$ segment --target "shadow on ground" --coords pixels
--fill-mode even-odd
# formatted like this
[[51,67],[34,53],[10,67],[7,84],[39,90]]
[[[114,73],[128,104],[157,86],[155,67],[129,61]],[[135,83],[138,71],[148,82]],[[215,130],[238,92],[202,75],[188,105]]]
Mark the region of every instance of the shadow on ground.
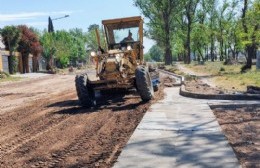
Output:
[[57,102],[49,105],[46,107],[66,107],[66,109],[63,109],[59,111],[55,112],[55,114],[70,114],[72,115],[84,113],[88,113],[97,112],[106,109],[106,110],[110,110],[116,112],[126,110],[130,111],[133,110],[140,105],[146,103],[142,101],[136,91],[132,90],[129,91],[122,91],[106,92],[101,94],[100,92],[96,93],[96,106],[89,108],[84,107],[80,106],[79,101],[74,99],[75,100],[69,100]]

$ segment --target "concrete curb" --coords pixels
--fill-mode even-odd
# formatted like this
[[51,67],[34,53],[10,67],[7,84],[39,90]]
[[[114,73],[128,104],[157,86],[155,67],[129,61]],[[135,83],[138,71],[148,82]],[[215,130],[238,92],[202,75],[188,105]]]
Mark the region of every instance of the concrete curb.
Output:
[[182,96],[187,97],[199,99],[207,99],[224,100],[260,100],[260,94],[206,94],[196,93],[190,92],[185,89],[185,87],[184,83],[185,79],[184,77],[167,71],[159,69],[159,72],[165,73],[166,74],[171,75],[177,78],[182,82],[173,85],[176,86],[180,86],[180,90],[179,94]]
[[260,103],[254,102],[250,103],[252,102],[249,102],[245,103],[237,103],[239,104],[229,103],[226,104],[220,103],[221,104],[217,103],[208,103],[208,105],[209,105],[211,109],[222,108],[239,108],[248,107],[246,108],[255,107],[260,107]]
[[208,99],[225,100],[260,100],[260,94],[217,94],[219,95],[213,94],[206,94],[196,93],[190,92],[185,89],[185,85],[183,83],[180,88],[180,90],[179,94],[185,97],[187,97],[199,99]]

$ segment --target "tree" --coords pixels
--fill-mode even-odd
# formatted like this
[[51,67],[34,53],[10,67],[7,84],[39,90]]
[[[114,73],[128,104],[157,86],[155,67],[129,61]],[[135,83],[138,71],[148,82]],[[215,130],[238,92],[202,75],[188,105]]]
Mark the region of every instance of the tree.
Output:
[[152,60],[150,54],[148,53],[150,52],[144,54],[144,60],[147,62],[151,62]]
[[[95,29],[89,29],[89,30],[86,34],[86,40],[87,50],[90,51],[97,50],[99,46],[98,45],[97,37],[96,34]],[[106,42],[104,36],[102,35],[100,37],[101,46],[102,48],[106,48],[105,45],[106,47]],[[102,33],[104,32],[100,29],[98,29],[99,34],[104,34]]]
[[204,55],[203,51],[206,47],[207,48],[209,41],[208,42],[209,36],[208,32],[206,25],[202,23],[196,23],[198,24],[194,24],[194,26],[191,39],[192,41],[192,47],[194,50],[194,51],[198,53],[197,61],[206,61],[206,60],[205,56],[207,55],[206,51]]
[[83,32],[82,29],[74,28],[76,29],[71,29],[68,31],[62,30],[50,33],[46,31],[42,34],[40,40],[43,47],[43,57],[48,61],[46,69],[48,70],[52,70],[54,66],[54,58],[55,60],[56,66],[59,68],[64,68],[70,65],[76,66],[77,62],[82,62],[86,61],[86,47],[87,38],[86,33]]
[[21,34],[21,38],[18,44],[18,50],[21,54],[22,55],[23,69],[23,73],[28,73],[29,71],[29,55],[30,53],[34,55],[36,57],[38,57],[38,55],[41,51],[41,49],[38,37],[37,36],[33,31],[26,26],[24,25],[19,25],[18,28]]
[[70,62],[71,50],[73,47],[73,39],[71,35],[67,32],[64,30],[60,30],[62,31],[56,31],[55,34],[55,42],[54,42],[56,50],[55,54],[56,64],[57,62],[56,66],[60,68],[64,68],[68,66]]
[[254,57],[257,47],[259,44],[260,38],[259,40],[260,35],[259,31],[260,23],[260,3],[259,1],[255,1],[253,4],[252,8],[249,8],[249,5],[250,1],[248,0],[244,0],[244,3],[242,11],[241,21],[242,25],[243,33],[241,33],[242,41],[243,44],[245,48],[247,55],[247,60],[246,65],[242,67],[242,72],[246,70],[246,69],[250,69],[252,65],[252,58]]
[[93,24],[88,27],[88,32],[93,31],[91,30],[99,29],[99,25],[95,24]]
[[191,34],[191,42],[192,40],[191,46],[194,52],[197,56],[197,61],[204,61],[208,60],[208,46],[210,42],[210,31],[209,27],[207,23],[207,15],[210,11],[210,8],[212,5],[208,3],[212,3],[212,0],[201,0],[196,13],[197,13],[195,17],[196,17],[197,22],[195,22],[193,26],[193,30]]
[[215,46],[216,32],[216,24],[215,24],[217,19],[216,2],[216,0],[209,0],[208,3],[208,10],[209,8],[208,13],[209,16],[208,21],[209,19],[208,23],[210,38],[210,57],[212,62],[217,58],[215,58],[216,56],[214,50],[215,50]]
[[51,70],[53,67],[53,57],[56,51],[56,49],[54,43],[54,33],[48,33],[46,30],[40,38],[40,42],[42,46],[42,55],[46,60],[47,63],[46,68],[47,70]]
[[234,33],[232,33],[232,26],[236,24],[230,24],[234,19],[235,21],[235,13],[234,11],[237,5],[237,1],[236,0],[230,1],[225,0],[222,5],[223,6],[220,6],[218,11],[217,12],[217,34],[217,38],[219,42],[220,58],[221,61],[226,60],[228,57],[227,50],[228,46],[232,45],[234,44],[231,44],[232,39],[234,39]]
[[190,64],[191,60],[191,37],[192,25],[195,21],[195,14],[197,6],[200,0],[186,0],[184,10],[185,8],[184,15],[185,16],[184,18],[187,24],[187,35],[185,45],[185,52],[186,52],[185,56],[184,63],[189,64]]
[[17,68],[17,62],[16,58],[13,54],[17,48],[18,47],[18,43],[20,39],[20,33],[18,29],[14,26],[5,26],[0,32],[3,39],[2,39],[4,44],[5,44],[7,50],[9,50],[9,55],[8,59],[9,69],[10,74],[14,74],[16,72]]
[[174,30],[172,26],[173,25],[174,17],[174,13],[178,11],[177,4],[181,1],[173,0],[135,0],[134,3],[142,12],[144,16],[148,18],[150,21],[148,24],[148,33],[150,37],[151,38],[157,41],[158,45],[160,45],[163,49],[164,47],[164,56],[165,64],[169,66],[172,62],[172,54],[171,39],[173,31]]
[[37,72],[39,69],[39,61],[40,55],[42,52],[42,47],[40,43],[40,31],[35,28],[31,27],[29,29],[34,33],[36,37],[35,41],[31,44],[31,53],[33,56],[33,72]]
[[149,54],[151,61],[159,62],[163,61],[163,50],[157,45],[153,45],[149,50]]
[[86,61],[86,50],[85,46],[87,41],[86,36],[82,29],[74,28],[76,29],[73,29],[69,30],[69,34],[71,35],[73,43],[72,44],[70,59],[70,61],[74,64],[76,64],[77,61],[82,62],[82,61]]

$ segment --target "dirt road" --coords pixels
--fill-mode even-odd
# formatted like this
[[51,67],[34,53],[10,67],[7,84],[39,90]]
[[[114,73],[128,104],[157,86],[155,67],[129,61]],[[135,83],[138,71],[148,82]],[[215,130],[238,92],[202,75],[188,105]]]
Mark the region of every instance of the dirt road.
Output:
[[[78,104],[74,84],[74,75],[53,75],[51,76],[14,83],[6,85],[0,85],[0,167],[111,167],[116,160],[122,148],[130,137],[135,128],[143,116],[146,110],[154,100],[144,104],[134,90],[126,93],[109,94],[99,97],[97,101],[97,107],[90,109],[81,108]],[[156,99],[163,97],[162,88],[156,94]]]

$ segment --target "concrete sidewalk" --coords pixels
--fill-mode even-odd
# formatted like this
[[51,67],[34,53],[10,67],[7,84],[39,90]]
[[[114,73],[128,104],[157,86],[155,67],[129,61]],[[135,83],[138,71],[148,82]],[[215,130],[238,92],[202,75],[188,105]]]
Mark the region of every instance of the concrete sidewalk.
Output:
[[183,97],[179,95],[179,88],[166,88],[165,91],[166,95],[165,99],[151,106],[138,126],[120,155],[117,162],[114,166],[114,168],[123,168],[128,167],[141,168],[190,168],[188,167],[209,168],[218,167],[233,168],[240,167],[237,159],[227,140],[221,131],[221,129],[215,117],[208,104],[208,100],[202,100]]

